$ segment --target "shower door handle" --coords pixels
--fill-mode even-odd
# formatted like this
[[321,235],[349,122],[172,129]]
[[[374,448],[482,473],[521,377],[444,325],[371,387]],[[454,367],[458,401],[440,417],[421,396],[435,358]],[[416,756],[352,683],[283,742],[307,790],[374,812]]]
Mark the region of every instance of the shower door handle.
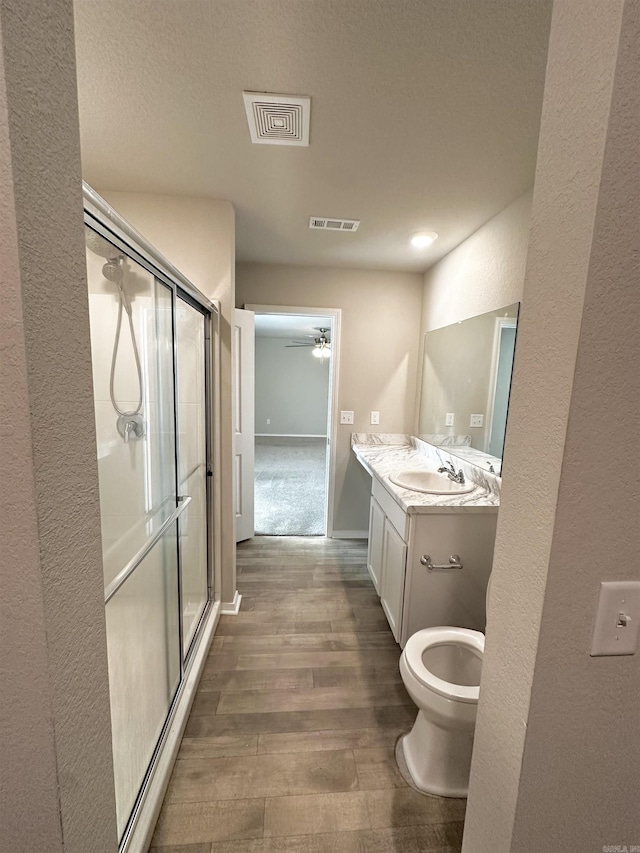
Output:
[[105,590],[105,605],[106,605],[157,543],[166,531],[173,525],[186,509],[192,500],[192,496],[177,496],[178,505],[169,517],[162,524],[156,532],[123,568]]

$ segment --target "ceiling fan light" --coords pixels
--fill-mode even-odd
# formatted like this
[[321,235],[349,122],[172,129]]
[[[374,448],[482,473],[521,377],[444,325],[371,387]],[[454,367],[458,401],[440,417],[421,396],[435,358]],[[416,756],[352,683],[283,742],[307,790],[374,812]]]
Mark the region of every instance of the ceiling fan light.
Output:
[[316,357],[322,359],[330,357],[330,348],[328,344],[318,345],[312,350],[312,354]]

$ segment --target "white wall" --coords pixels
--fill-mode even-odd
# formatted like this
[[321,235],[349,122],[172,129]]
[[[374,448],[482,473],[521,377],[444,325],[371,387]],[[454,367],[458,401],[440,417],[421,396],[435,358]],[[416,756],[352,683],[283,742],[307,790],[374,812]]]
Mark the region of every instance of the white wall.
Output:
[[[342,309],[338,408],[355,411],[354,426],[338,426],[334,514],[335,533],[367,530],[371,479],[351,454],[350,442],[351,432],[412,432],[417,372],[420,314],[422,297],[422,276],[410,273],[247,263],[239,263],[236,272],[236,298],[238,308],[246,303]],[[376,428],[370,425],[370,410],[380,410],[380,424]]]
[[636,445],[618,454],[626,436],[637,436],[640,413],[640,302],[637,227],[640,217],[640,185],[637,165],[640,17],[638,2],[562,0],[554,5],[525,285],[507,437],[507,456],[493,570],[493,579],[463,851],[471,853],[525,853],[542,850],[601,850],[606,846],[637,844],[640,838],[638,805],[640,652],[628,657],[591,658],[589,654],[600,580],[636,579],[640,546],[640,472]]
[[0,847],[12,853],[86,853],[91,850],[112,853],[117,851],[95,437],[93,413],[86,272],[83,243],[80,157],[72,0],[56,0],[50,3],[0,3],[0,186],[1,364],[0,457],[2,506],[0,584],[0,684],[1,746]]
[[523,288],[529,230],[529,222],[532,194],[527,192],[502,211],[426,272],[424,276],[424,294],[421,325],[422,332],[441,327],[521,301]]
[[221,595],[223,603],[232,601],[235,593],[235,545],[233,499],[233,483],[232,370],[231,334],[235,293],[235,216],[233,206],[227,201],[203,198],[192,198],[98,190],[105,199],[210,299],[219,299],[221,307],[221,358],[220,363],[221,409],[220,458],[218,465],[221,491],[216,500],[221,516],[220,552],[217,560],[222,570]]
[[255,434],[296,435],[327,435],[329,379],[329,359],[319,359],[313,356],[310,347],[287,347],[291,342],[291,338],[256,337],[255,362]]

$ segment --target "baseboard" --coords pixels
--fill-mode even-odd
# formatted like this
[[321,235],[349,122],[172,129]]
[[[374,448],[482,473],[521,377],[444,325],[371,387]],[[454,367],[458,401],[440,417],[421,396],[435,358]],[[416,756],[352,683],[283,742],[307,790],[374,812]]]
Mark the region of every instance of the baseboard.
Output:
[[330,538],[339,539],[368,539],[368,530],[336,530],[334,529],[331,534]]
[[285,434],[263,433],[254,433],[255,437],[274,437],[297,438],[327,438],[327,434]]
[[167,729],[157,757],[151,772],[151,776],[136,814],[132,828],[122,849],[122,853],[147,853],[150,844],[189,715],[221,611],[219,602],[213,602],[196,646],[191,656],[180,693],[174,705]]
[[221,608],[221,615],[237,615],[240,609],[242,597],[236,589],[232,602],[226,602],[222,603]]

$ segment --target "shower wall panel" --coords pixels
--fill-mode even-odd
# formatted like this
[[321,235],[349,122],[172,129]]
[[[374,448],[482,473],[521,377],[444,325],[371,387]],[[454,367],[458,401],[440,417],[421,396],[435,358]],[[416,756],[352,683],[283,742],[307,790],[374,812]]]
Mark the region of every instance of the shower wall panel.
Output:
[[[118,315],[118,298],[116,285],[101,274],[105,259],[87,250],[94,395],[98,456],[105,587],[175,509],[175,436],[173,391],[172,294],[169,288],[157,282],[151,274],[128,258],[123,261],[123,284],[131,302],[134,328],[142,369],[142,414],[145,421],[145,438],[125,443],[116,426],[118,416],[110,399],[110,378]],[[126,314],[122,320],[114,377],[114,391],[117,404],[123,410],[132,411],[138,403],[139,387],[131,337]]]

